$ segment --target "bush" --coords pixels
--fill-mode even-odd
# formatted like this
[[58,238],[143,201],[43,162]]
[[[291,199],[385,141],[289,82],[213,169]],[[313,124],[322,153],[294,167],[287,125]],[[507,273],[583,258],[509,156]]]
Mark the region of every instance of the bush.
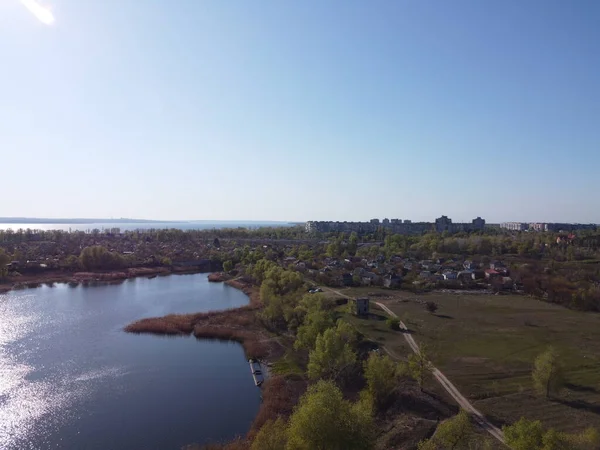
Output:
[[425,305],[425,309],[429,312],[433,314],[434,313],[438,310],[438,306],[435,302],[431,301],[427,301]]
[[397,331],[401,330],[400,329],[400,321],[398,318],[394,317],[391,317],[386,320],[386,323],[390,329]]

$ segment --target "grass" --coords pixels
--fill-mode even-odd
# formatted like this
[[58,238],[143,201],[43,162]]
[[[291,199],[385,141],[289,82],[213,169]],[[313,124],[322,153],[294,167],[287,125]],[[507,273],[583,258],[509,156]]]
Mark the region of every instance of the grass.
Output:
[[282,358],[273,363],[271,370],[274,374],[281,375],[294,375],[303,376],[305,372],[302,362],[300,359],[298,354],[291,349],[289,349]]
[[[417,342],[429,344],[433,361],[474,404],[499,424],[511,422],[524,415],[565,431],[576,431],[591,425],[600,428],[600,315],[570,310],[523,296],[470,294],[460,295],[433,293],[418,295],[401,291],[392,291],[374,288],[347,290],[350,296],[366,295],[370,292],[381,295],[372,299],[384,303],[404,320]],[[567,380],[566,389],[554,400],[538,399],[532,391],[531,370],[535,357],[550,345],[554,346],[560,353]],[[409,352],[401,333],[386,330],[384,322],[348,317],[349,321],[370,338],[383,344],[401,356],[407,356]],[[425,301],[435,301],[439,306],[437,313],[431,314],[425,310]]]

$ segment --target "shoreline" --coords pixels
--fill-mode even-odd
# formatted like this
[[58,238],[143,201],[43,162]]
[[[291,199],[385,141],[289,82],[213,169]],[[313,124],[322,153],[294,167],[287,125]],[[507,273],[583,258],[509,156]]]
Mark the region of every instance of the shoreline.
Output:
[[[123,331],[136,334],[149,334],[173,336],[193,336],[197,339],[203,339],[236,342],[241,345],[247,358],[255,358],[269,366],[284,356],[287,348],[280,341],[281,336],[275,336],[266,329],[257,314],[262,308],[258,287],[240,278],[233,278],[221,272],[209,274],[209,282],[222,282],[245,293],[249,298],[249,304],[239,307],[225,310],[141,319],[126,326]],[[263,400],[250,427],[245,435],[240,436],[232,442],[246,442],[254,437],[265,423],[280,416],[289,416],[300,397],[306,390],[308,385],[303,377],[272,374],[261,387]],[[204,447],[191,444],[183,448],[196,450]]]
[[186,269],[180,269],[165,267],[138,267],[121,270],[107,271],[53,271],[40,274],[30,275],[12,276],[8,277],[0,282],[0,294],[22,289],[39,287],[43,284],[66,283],[73,286],[82,285],[86,286],[98,283],[107,284],[116,283],[120,283],[128,279],[143,277],[150,277],[183,274],[208,273],[200,270],[184,268]]

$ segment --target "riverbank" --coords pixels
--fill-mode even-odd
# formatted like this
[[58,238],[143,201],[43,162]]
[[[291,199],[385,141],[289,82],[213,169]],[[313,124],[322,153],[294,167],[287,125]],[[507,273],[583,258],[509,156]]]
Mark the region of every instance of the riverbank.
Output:
[[[241,344],[248,358],[256,358],[269,365],[283,357],[286,350],[286,345],[291,345],[284,336],[276,336],[269,332],[262,323],[258,314],[262,307],[259,294],[259,288],[243,278],[235,278],[223,273],[214,273],[209,275],[209,281],[222,282],[243,292],[249,297],[249,304],[241,307],[227,310],[192,314],[174,315],[139,320],[124,327],[126,332],[140,334],[148,333],[157,335],[186,336],[192,335],[199,339],[211,339],[237,342]],[[275,419],[280,416],[286,417],[291,414],[300,397],[307,390],[307,383],[304,377],[295,375],[287,376],[273,375],[261,386],[263,402],[246,436],[233,441],[227,448],[247,448],[246,443],[254,438],[260,429],[267,421]],[[201,446],[191,445],[186,449],[191,450],[205,448]]]
[[175,335],[185,336],[193,334],[197,339],[212,339],[232,341],[240,343],[248,357],[267,360],[281,356],[283,349],[264,327],[256,313],[261,307],[258,287],[240,279],[231,279],[224,281],[226,284],[243,292],[249,297],[249,304],[241,307],[220,311],[213,311],[190,314],[174,314],[161,317],[141,319],[126,326],[123,331],[139,334]]
[[44,284],[63,283],[67,283],[73,286],[82,285],[92,285],[96,283],[119,283],[131,278],[144,277],[164,276],[174,274],[187,274],[200,273],[201,271],[193,268],[181,267],[159,267],[140,267],[121,270],[109,271],[50,271],[34,274],[22,274],[17,276],[11,275],[0,281],[0,294],[13,290],[38,287]]

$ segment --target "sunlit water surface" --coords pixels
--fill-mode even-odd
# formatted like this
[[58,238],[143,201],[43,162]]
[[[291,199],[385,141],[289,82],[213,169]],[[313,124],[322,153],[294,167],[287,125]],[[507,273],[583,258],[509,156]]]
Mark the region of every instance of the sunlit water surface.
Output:
[[73,288],[63,284],[0,294],[0,450],[19,449],[73,448],[82,449],[177,449],[186,444],[225,440],[246,432],[257,411],[260,400],[259,391],[254,385],[241,347],[235,344],[184,338],[126,334],[121,328],[139,318],[234,307],[247,303],[247,298],[243,293],[222,284],[208,283],[206,274],[132,279],[117,285]]

